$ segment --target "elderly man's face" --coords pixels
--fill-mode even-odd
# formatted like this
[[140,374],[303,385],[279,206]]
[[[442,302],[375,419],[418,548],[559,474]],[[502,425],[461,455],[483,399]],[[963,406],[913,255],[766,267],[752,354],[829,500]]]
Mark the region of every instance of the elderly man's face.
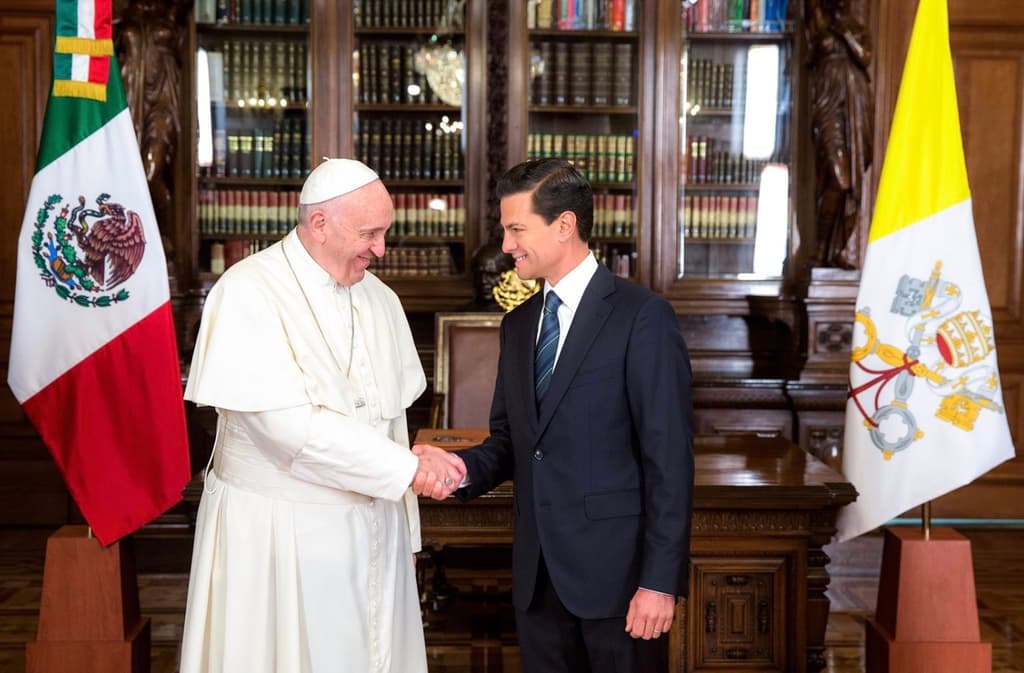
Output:
[[385,253],[385,236],[391,225],[393,214],[392,200],[382,182],[376,181],[338,199],[335,206],[327,211],[328,216],[327,237],[325,247],[327,270],[338,283],[349,287],[362,280],[373,259],[382,257]]

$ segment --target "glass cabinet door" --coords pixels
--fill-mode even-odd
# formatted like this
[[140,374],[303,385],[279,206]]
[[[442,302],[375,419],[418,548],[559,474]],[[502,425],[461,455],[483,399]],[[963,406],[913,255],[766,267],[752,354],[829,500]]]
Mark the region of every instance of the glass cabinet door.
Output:
[[556,157],[568,158],[593,185],[595,200],[591,246],[598,260],[622,277],[635,277],[637,272],[638,198],[638,163],[640,128],[640,32],[637,27],[643,13],[640,0],[601,1],[585,0],[578,2],[527,2],[528,74],[527,158]]
[[466,169],[463,114],[466,89],[466,59],[465,2],[461,0],[434,0],[430,2],[386,2],[379,0],[356,0],[353,5],[354,18],[353,87],[353,143],[357,157],[378,172],[395,200],[395,215],[388,237],[388,254],[373,263],[372,271],[387,278],[446,278],[466,273]]
[[678,231],[678,277],[765,279],[781,277],[789,248],[793,146],[793,116],[791,112],[793,59],[792,28],[786,21],[785,0],[686,0],[682,2],[683,46],[680,65]]
[[266,247],[293,227],[299,192],[310,163],[309,9],[307,3],[244,2],[225,4],[200,3],[196,8],[196,111],[197,115],[196,156],[198,243],[198,269],[201,275],[215,277],[246,255]]

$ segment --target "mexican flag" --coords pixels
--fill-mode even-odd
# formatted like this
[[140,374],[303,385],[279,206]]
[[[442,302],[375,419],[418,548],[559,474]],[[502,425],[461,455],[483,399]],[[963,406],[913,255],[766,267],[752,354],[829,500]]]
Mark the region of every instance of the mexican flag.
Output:
[[837,538],[843,541],[871,530],[909,509],[970,482],[1014,455],[997,365],[995,337],[976,238],[960,128],[949,40],[946,0],[921,0],[917,11],[879,185],[857,303],[843,454],[843,472],[860,493],[857,501],[840,511]]
[[71,494],[101,542],[108,544],[138,528],[178,502],[190,472],[180,375],[164,252],[112,46],[110,0],[57,0],[53,90],[48,103],[34,177],[18,242],[14,316],[8,383],[54,457]]

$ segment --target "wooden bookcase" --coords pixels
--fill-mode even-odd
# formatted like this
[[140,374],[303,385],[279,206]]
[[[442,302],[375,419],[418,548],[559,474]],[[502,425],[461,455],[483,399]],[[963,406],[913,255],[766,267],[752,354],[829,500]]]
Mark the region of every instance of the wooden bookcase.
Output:
[[194,266],[201,281],[212,281],[232,263],[275,242],[293,226],[299,191],[311,162],[311,111],[313,99],[309,86],[310,26],[298,3],[274,6],[292,11],[264,17],[251,11],[263,4],[247,2],[232,7],[247,9],[243,15],[239,10],[214,22],[195,21],[195,65],[196,135],[192,145],[194,173]]

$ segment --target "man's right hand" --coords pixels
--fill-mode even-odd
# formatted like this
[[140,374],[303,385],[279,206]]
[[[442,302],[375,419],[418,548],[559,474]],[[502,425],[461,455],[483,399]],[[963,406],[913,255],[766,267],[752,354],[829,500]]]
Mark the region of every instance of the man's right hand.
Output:
[[466,468],[461,458],[433,445],[422,444],[414,446],[412,450],[419,460],[419,466],[411,485],[415,494],[429,496],[437,500],[443,500],[456,490],[466,475]]

